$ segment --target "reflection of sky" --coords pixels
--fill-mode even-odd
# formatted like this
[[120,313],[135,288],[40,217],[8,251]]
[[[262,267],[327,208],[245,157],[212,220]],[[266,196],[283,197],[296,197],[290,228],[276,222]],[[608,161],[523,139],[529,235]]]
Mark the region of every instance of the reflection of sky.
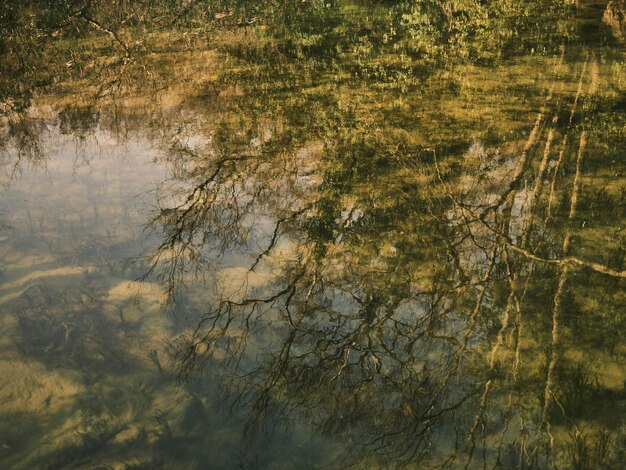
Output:
[[[210,461],[220,468],[233,468],[238,462],[258,459],[293,469],[322,454],[318,443],[302,425],[293,428],[289,443],[283,435],[260,446],[242,439],[243,418],[234,417],[221,408],[221,394],[206,383],[195,389],[177,386],[161,375],[147,353],[154,350],[165,366],[164,347],[174,324],[162,311],[163,287],[150,282],[138,284],[132,280],[143,273],[141,266],[133,273],[124,262],[142,253],[150,242],[143,229],[156,205],[156,188],[168,178],[168,162],[156,163],[157,150],[147,141],[136,136],[123,141],[99,130],[82,141],[61,134],[52,126],[42,141],[44,165],[32,166],[25,160],[13,180],[7,180],[0,201],[0,221],[8,227],[0,233],[0,375],[4,378],[0,391],[0,468],[40,468],[43,463],[57,469],[85,459],[94,464],[103,463],[119,468],[161,457],[174,468],[194,460]],[[252,288],[265,281],[266,274],[248,273],[233,260],[217,277],[225,290]],[[19,329],[16,311],[30,321],[29,330]],[[156,417],[164,415],[172,435],[162,437],[163,425]],[[82,314],[97,324],[92,329],[81,320]],[[178,453],[176,439],[185,441],[185,452]],[[75,356],[74,351],[83,346],[88,357]],[[23,346],[35,345],[30,353],[24,355]],[[289,249],[282,242],[275,255]],[[294,455],[291,449],[306,447]]]
[[142,225],[146,223],[152,196],[149,191],[165,176],[165,169],[154,163],[154,152],[146,142],[136,138],[121,142],[105,132],[97,131],[83,140],[61,135],[52,127],[48,136],[42,139],[42,148],[45,158],[43,164],[34,166],[24,159],[14,177],[3,182],[6,188],[0,200],[0,211],[3,215],[3,222],[10,228],[2,233],[2,242],[8,249],[4,261],[5,278],[0,292],[10,290],[10,286],[16,287],[18,279],[12,279],[12,269],[26,280],[38,274],[29,272],[24,260],[29,257],[34,267],[45,262],[48,270],[74,271],[88,267],[93,270],[96,262],[102,268],[112,264],[122,265],[126,256],[137,255],[141,249]]
[[120,145],[111,137],[99,131],[84,141],[78,141],[71,137],[56,135],[53,130],[52,137],[45,141],[44,150],[46,157],[45,167],[32,167],[27,164],[23,165],[21,174],[16,177],[3,197],[3,212],[10,214],[10,223],[17,230],[27,229],[31,221],[36,231],[43,227],[47,236],[65,220],[75,228],[101,235],[115,231],[118,235],[145,222],[145,214],[139,216],[138,211],[146,208],[146,192],[152,189],[165,175],[165,170],[154,163],[154,152],[145,141],[131,140]]
[[[159,344],[167,333],[166,324],[160,317],[161,287],[145,284],[139,297],[134,297],[139,290],[122,271],[125,257],[138,254],[141,247],[142,232],[150,202],[150,191],[165,174],[164,169],[154,164],[154,153],[145,141],[135,138],[122,143],[100,130],[82,140],[60,135],[56,128],[49,128],[49,134],[41,139],[45,164],[33,166],[24,158],[13,180],[7,181],[0,202],[0,213],[9,228],[3,232],[3,274],[0,280],[0,310],[1,336],[0,369],[5,382],[0,394],[0,461],[12,468],[37,468],[43,455],[48,455],[52,465],[60,465],[80,454],[84,435],[95,437],[100,432],[119,430],[114,439],[132,441],[153,416],[149,406],[144,416],[136,411],[135,404],[140,397],[128,387],[139,389],[154,380],[154,371],[144,359],[146,348],[152,343]],[[115,395],[124,397],[125,416],[118,415],[108,398]],[[113,359],[116,350],[122,351],[129,361],[125,366]],[[134,371],[133,379],[124,382],[120,373],[106,373],[112,367],[123,374]],[[74,351],[84,347],[84,357],[74,355]],[[126,340],[130,333],[137,335],[131,345]],[[21,327],[17,320],[29,322],[27,328]],[[88,361],[101,365],[91,370]],[[69,457],[62,457],[66,448]],[[164,389],[160,394],[172,394]],[[91,373],[99,377],[89,379]]]

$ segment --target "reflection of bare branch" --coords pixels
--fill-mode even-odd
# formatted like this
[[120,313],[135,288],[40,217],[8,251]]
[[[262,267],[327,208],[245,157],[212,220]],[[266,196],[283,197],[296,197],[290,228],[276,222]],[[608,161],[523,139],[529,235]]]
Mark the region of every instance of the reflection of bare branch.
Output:
[[304,208],[293,213],[276,221],[275,225],[268,247],[264,251],[260,253],[252,264],[249,270],[253,271],[259,263],[264,257],[268,255],[275,246],[277,242],[280,237],[280,230],[283,224],[291,220],[293,220],[304,213],[312,207],[311,205],[308,205]]
[[565,256],[557,258],[548,258],[540,256],[525,248],[516,244],[503,232],[499,231],[491,226],[474,213],[473,211],[463,204],[455,201],[459,208],[466,214],[471,216],[468,220],[475,223],[479,223],[488,230],[510,249],[532,260],[551,264],[564,265],[574,265],[590,269],[596,272],[619,278],[626,278],[626,270],[619,271],[598,263],[588,261],[572,256]]
[[[551,90],[518,157],[511,185],[494,182],[485,190],[477,177],[470,191],[458,185],[454,175],[444,175],[435,149],[420,148],[419,157],[404,155],[401,147],[378,136],[367,141],[361,156],[351,129],[349,144],[326,137],[324,159],[314,175],[321,181],[309,194],[297,184],[297,146],[273,143],[248,145],[252,133],[245,134],[245,142],[221,142],[204,157],[185,146],[170,145],[169,150],[192,164],[178,163],[181,179],[194,182],[177,204],[163,209],[153,224],[164,231],[158,262],[168,262],[167,250],[173,249],[171,267],[184,271],[184,263],[204,262],[224,255],[226,246],[241,248],[248,257],[252,245],[261,251],[243,260],[242,289],[221,293],[193,331],[183,335],[174,346],[181,379],[192,378],[208,360],[218,363],[239,403],[248,403],[251,410],[250,432],[302,414],[322,432],[349,436],[367,452],[413,465],[436,450],[442,466],[475,465],[482,447],[484,464],[529,466],[546,457],[534,438],[541,416],[543,384],[538,367],[526,365],[550,340],[540,327],[547,320],[541,307],[532,306],[538,289],[545,289],[554,272],[581,267],[620,278],[624,273],[573,257],[567,250],[553,257],[551,236],[539,223],[539,214],[547,200],[546,181],[559,124],[560,101],[548,120]],[[384,174],[373,176],[359,167],[371,163],[371,157],[390,154]],[[274,261],[269,255],[286,239],[290,242],[289,260]],[[273,275],[256,286],[250,281],[264,260]],[[425,176],[425,189],[411,181],[394,181],[403,172]],[[342,144],[350,148],[352,161],[338,158]],[[533,184],[527,193],[517,186],[527,177]],[[250,231],[260,220],[270,228]],[[434,160],[435,170],[421,167]],[[485,151],[480,158],[500,155]]]
[[84,20],[92,26],[101,31],[109,35],[124,51],[127,59],[131,60],[135,63],[138,63],[132,58],[132,54],[126,43],[120,39],[119,35],[114,31],[109,29],[96,20],[90,16],[83,10],[76,14],[76,16]]

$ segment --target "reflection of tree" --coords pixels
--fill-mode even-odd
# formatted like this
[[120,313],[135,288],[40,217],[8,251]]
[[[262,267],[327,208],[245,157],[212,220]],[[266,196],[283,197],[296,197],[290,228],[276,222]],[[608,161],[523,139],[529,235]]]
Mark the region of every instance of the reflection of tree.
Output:
[[[321,91],[310,100],[282,100],[279,114],[267,109],[257,114],[241,114],[274,101],[265,90],[255,104],[255,86],[247,87],[242,98],[223,99],[222,117],[203,150],[172,145],[186,187],[175,204],[166,205],[153,223],[166,235],[153,261],[175,289],[192,267],[209,265],[238,246],[255,252],[247,258],[249,279],[256,272],[271,272],[264,285],[224,295],[210,308],[194,332],[180,338],[175,351],[184,377],[194,376],[208,360],[218,361],[239,376],[231,385],[252,403],[253,424],[267,423],[274,417],[306,416],[321,432],[345,436],[382,459],[469,467],[481,460],[488,466],[523,467],[615,465],[619,460],[619,423],[603,413],[591,419],[583,409],[603,397],[620,400],[616,385],[592,376],[582,363],[621,354],[599,344],[587,353],[576,347],[575,334],[590,342],[602,329],[580,330],[572,311],[600,320],[603,315],[588,308],[569,286],[591,284],[589,296],[617,300],[610,292],[624,277],[623,267],[601,262],[573,249],[574,232],[580,233],[579,211],[587,211],[580,187],[585,170],[605,158],[589,141],[608,116],[598,106],[596,60],[581,66],[579,93],[571,97],[557,83],[551,86],[526,140],[504,155],[475,143],[467,153],[423,146],[356,102],[322,114],[320,104],[331,100]],[[611,225],[609,221],[586,214],[588,223]]]
[[[255,30],[257,42],[236,41],[221,47],[239,61],[184,104],[194,110],[187,122],[152,121],[176,180],[159,191],[160,210],[151,224],[163,239],[150,261],[154,272],[164,277],[173,303],[189,274],[220,273],[220,265],[240,261],[246,266],[240,289],[225,288],[195,328],[172,345],[182,378],[200,376],[207,361],[222,363],[231,390],[251,403],[252,427],[304,415],[322,433],[349,437],[356,459],[470,467],[480,464],[510,468],[573,466],[584,468],[619,463],[619,424],[597,400],[604,399],[611,407],[623,400],[621,385],[593,374],[600,362],[623,365],[623,346],[601,340],[606,327],[624,329],[617,292],[624,279],[623,239],[606,248],[616,259],[606,261],[602,250],[578,249],[574,240],[595,236],[584,228],[615,229],[595,199],[623,211],[614,177],[599,170],[607,155],[596,139],[618,156],[623,117],[606,105],[598,89],[599,64],[595,57],[577,64],[575,50],[557,60],[546,90],[531,89],[530,108],[539,107],[529,130],[522,116],[473,136],[466,128],[475,124],[460,108],[442,112],[438,104],[463,83],[458,64],[492,62],[511,53],[507,48],[557,50],[566,33],[550,30],[546,34],[520,14],[511,16],[528,28],[519,42],[504,34],[520,27],[507,21],[509,11],[533,7],[524,2],[503,2],[491,23],[482,2],[404,2],[391,9],[392,28],[385,15],[352,20],[344,34],[339,21],[324,22],[324,10],[311,1],[316,24],[292,2],[282,13],[267,4],[238,11],[236,23],[226,12],[218,20],[245,28],[276,16],[288,26],[277,38]],[[84,109],[67,108],[60,117],[62,130],[81,135],[107,119]],[[123,64],[138,65],[117,29],[81,12],[75,17],[114,40]],[[211,124],[185,133],[184,126],[208,115]],[[413,114],[423,106],[436,109],[424,115],[434,123],[419,123]],[[157,415],[163,439],[172,436],[165,416]],[[506,145],[504,138],[521,128],[526,136]],[[401,101],[408,90],[426,96]],[[423,125],[432,132],[427,139],[416,135]],[[508,95],[500,91],[497,99],[504,109]],[[593,168],[602,180],[586,181]]]

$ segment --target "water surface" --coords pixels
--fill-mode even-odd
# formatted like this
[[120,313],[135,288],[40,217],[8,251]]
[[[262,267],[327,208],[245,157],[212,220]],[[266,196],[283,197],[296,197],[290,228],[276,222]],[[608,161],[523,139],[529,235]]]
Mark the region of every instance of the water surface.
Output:
[[277,12],[220,9],[210,30],[191,28],[166,47],[152,35],[123,28],[102,37],[124,60],[101,67],[99,55],[81,79],[34,93],[25,110],[3,114],[2,154],[0,334],[0,460],[10,468],[620,468],[625,458],[625,343],[626,78],[620,2],[562,2],[478,7],[455,1],[445,8],[426,2],[382,4],[332,2],[324,6],[313,4]]

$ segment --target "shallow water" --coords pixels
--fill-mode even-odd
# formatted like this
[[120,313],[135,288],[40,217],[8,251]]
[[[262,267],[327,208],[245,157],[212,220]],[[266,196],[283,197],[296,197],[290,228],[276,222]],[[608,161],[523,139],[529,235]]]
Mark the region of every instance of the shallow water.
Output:
[[[0,463],[9,468],[621,468],[626,442],[625,256],[626,252],[626,68],[619,16],[607,16],[607,2],[583,2],[576,13],[544,12],[557,30],[519,23],[514,39],[467,11],[452,18],[442,40],[435,20],[405,6],[344,6],[338,15],[315,14],[284,37],[262,24],[211,32],[213,50],[151,51],[157,59],[145,82],[92,102],[83,89],[39,95],[25,114],[4,119],[0,213]],[[175,64],[175,81],[150,82],[168,60]]]

